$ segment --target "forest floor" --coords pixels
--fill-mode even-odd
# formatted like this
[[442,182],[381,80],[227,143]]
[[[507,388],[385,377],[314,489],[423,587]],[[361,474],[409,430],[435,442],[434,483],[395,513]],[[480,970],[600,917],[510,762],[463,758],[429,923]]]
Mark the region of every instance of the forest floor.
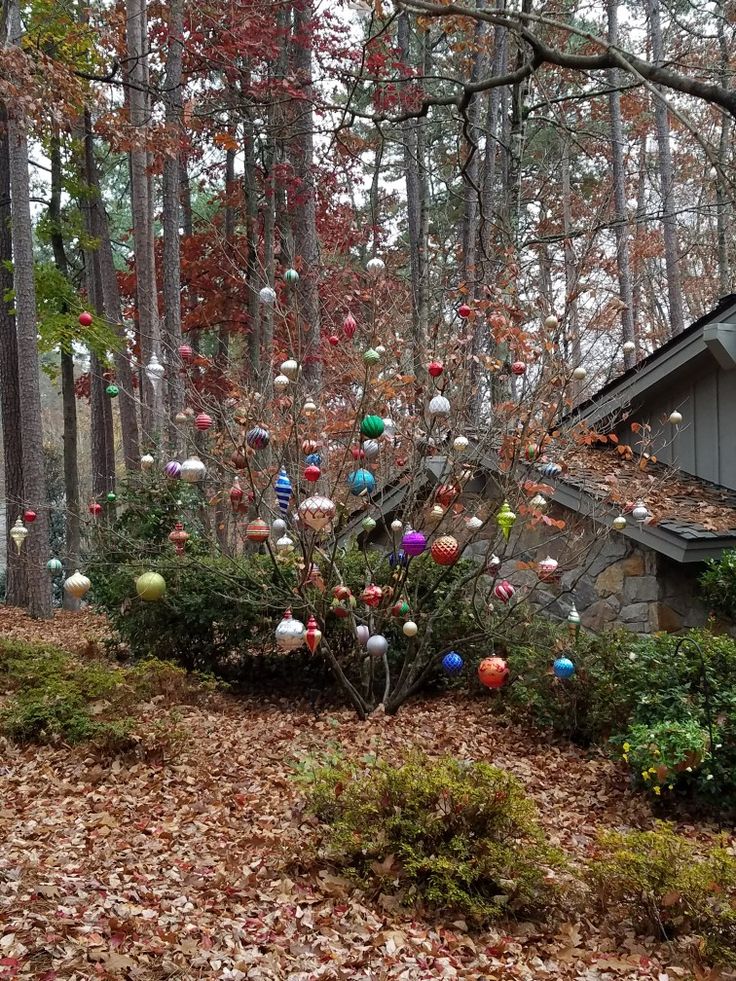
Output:
[[[517,774],[536,801],[550,841],[579,859],[587,854],[599,828],[653,824],[646,801],[630,792],[622,769],[602,756],[541,738],[493,716],[486,703],[454,696],[414,702],[396,717],[361,723],[347,709],[327,710],[317,715],[306,705],[217,695],[203,705],[177,707],[178,725],[184,736],[171,760],[105,759],[83,747],[0,745],[0,979],[259,979],[299,981],[315,979],[570,979],[656,979],[729,977],[691,966],[682,948],[658,944],[622,927],[613,936],[585,914],[560,914],[551,926],[512,921],[487,932],[471,932],[462,921],[439,923],[413,917],[390,896],[370,897],[341,877],[304,861],[317,831],[305,812],[292,763],[338,747],[351,757],[370,752],[393,759],[415,745],[434,756],[446,753],[490,761]],[[64,614],[50,630],[63,629],[57,641],[82,651],[104,624],[89,614],[83,623]],[[160,707],[141,705],[142,724],[155,726]],[[680,826],[695,837],[709,837],[710,828]],[[9,632],[12,616],[2,611],[0,631]],[[45,628],[33,625],[36,640]]]

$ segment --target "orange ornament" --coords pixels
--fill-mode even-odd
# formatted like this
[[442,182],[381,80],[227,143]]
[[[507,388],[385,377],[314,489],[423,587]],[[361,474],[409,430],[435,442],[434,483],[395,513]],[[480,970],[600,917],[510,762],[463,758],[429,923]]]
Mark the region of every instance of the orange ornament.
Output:
[[448,483],[440,485],[436,493],[436,501],[445,508],[449,508],[457,497],[461,494],[461,489],[457,483]]
[[431,547],[431,555],[433,559],[438,565],[447,566],[454,564],[458,560],[460,553],[460,547],[456,539],[451,536],[442,536],[434,541]]
[[269,526],[263,519],[258,518],[250,521],[246,528],[246,538],[250,541],[260,543],[264,542],[269,538],[270,532]]
[[503,658],[497,657],[492,657],[482,660],[478,669],[478,676],[481,684],[488,688],[495,689],[499,689],[503,687],[508,680],[509,670],[507,663]]

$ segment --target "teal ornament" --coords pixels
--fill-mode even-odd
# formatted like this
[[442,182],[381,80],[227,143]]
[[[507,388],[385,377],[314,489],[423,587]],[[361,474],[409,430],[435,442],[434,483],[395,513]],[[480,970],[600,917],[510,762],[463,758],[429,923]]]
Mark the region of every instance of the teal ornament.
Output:
[[556,678],[563,680],[571,678],[575,673],[575,666],[573,662],[570,658],[563,656],[556,658],[553,664],[553,671]]
[[376,490],[376,479],[370,471],[361,468],[348,475],[347,480],[348,485],[352,494],[356,496],[366,495],[370,496]]
[[106,393],[109,397],[113,398],[119,396],[119,390],[118,386],[114,384],[111,384],[106,387]]
[[284,276],[284,280],[287,284],[291,285],[295,285],[299,280],[299,274],[296,269],[290,268],[285,271]]
[[63,570],[63,566],[60,560],[56,558],[51,558],[47,563],[46,567],[48,572],[53,576],[60,574]]

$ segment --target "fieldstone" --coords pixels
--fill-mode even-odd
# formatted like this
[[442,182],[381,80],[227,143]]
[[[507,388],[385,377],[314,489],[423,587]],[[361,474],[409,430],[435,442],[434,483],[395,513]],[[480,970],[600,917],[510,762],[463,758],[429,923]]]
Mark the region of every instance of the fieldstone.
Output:
[[581,619],[584,626],[596,632],[600,632],[613,623],[616,619],[620,605],[615,597],[611,597],[613,603],[609,600],[600,600],[592,605],[581,614]]
[[644,556],[640,552],[636,552],[624,559],[621,564],[624,576],[640,576],[645,574],[646,569]]
[[618,561],[602,571],[597,577],[595,581],[597,591],[600,597],[619,593],[622,589],[624,580],[623,563]]
[[649,603],[643,602],[638,602],[626,605],[621,608],[619,615],[620,620],[625,623],[633,626],[634,623],[648,623],[649,619]]
[[659,630],[670,632],[675,632],[681,629],[683,625],[683,618],[674,610],[666,604],[662,603],[657,603],[657,626]]
[[658,599],[659,591],[659,587],[656,578],[647,576],[638,576],[625,579],[624,585],[624,597],[627,603],[653,601]]

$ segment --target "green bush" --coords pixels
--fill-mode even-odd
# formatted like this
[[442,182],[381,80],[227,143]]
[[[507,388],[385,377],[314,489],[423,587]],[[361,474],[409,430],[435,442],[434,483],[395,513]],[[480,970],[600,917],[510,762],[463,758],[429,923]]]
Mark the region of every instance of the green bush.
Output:
[[736,550],[725,550],[718,559],[709,560],[705,572],[701,575],[699,583],[703,598],[713,611],[731,619],[736,619]]
[[639,724],[631,727],[623,744],[623,757],[628,763],[637,783],[656,796],[660,795],[663,789],[670,790],[691,784],[693,779],[710,759],[710,743],[708,731],[692,718],[684,721],[667,721],[649,725]]
[[587,865],[586,878],[593,890],[601,910],[618,922],[622,919],[630,920],[636,929],[669,940],[678,935],[693,933],[701,935],[704,954],[731,964],[736,963],[736,858],[723,848],[712,848],[703,854],[692,840],[676,833],[671,826],[662,824],[652,831],[608,832],[601,835],[595,853]]
[[515,776],[484,763],[466,763],[447,757],[435,762],[417,753],[399,767],[377,762],[364,767],[335,763],[317,773],[310,789],[311,808],[325,825],[325,856],[360,881],[385,892],[398,893],[405,902],[461,914],[482,922],[516,912],[529,915],[543,911],[556,897],[560,888],[554,874],[561,866],[561,855],[545,843],[545,837],[537,822],[535,809]]

